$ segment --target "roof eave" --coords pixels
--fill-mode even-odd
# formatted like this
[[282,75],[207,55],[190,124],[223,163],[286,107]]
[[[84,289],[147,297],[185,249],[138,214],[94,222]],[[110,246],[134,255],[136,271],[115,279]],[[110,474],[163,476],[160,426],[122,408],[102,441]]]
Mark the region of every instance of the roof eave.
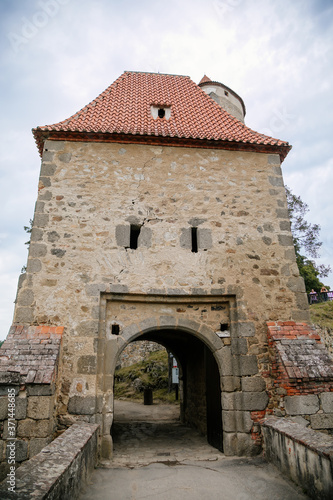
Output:
[[287,143],[281,145],[275,144],[262,144],[247,142],[203,139],[148,135],[141,135],[114,133],[103,133],[64,131],[53,131],[43,130],[38,127],[32,130],[41,157],[42,157],[45,140],[58,140],[74,142],[96,142],[138,144],[148,144],[170,146],[192,147],[208,149],[221,149],[239,151],[244,151],[274,154],[279,154],[281,162],[282,163],[292,147]]

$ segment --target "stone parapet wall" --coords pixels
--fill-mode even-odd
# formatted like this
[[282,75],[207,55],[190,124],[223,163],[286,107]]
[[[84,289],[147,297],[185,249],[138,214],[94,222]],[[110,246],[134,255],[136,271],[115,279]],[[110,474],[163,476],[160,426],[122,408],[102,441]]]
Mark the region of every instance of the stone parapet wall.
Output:
[[15,492],[8,491],[7,479],[0,484],[0,499],[5,500],[15,499],[26,500],[59,500],[71,500],[78,497],[80,491],[92,472],[96,464],[97,454],[98,425],[82,423],[74,425],[51,443],[43,448],[39,453],[15,471]]
[[277,466],[294,481],[300,485],[310,497],[316,500],[331,500],[333,489],[333,438],[300,425],[287,419],[283,419],[275,417],[269,417],[263,422],[262,427],[264,439],[264,451],[266,458]]

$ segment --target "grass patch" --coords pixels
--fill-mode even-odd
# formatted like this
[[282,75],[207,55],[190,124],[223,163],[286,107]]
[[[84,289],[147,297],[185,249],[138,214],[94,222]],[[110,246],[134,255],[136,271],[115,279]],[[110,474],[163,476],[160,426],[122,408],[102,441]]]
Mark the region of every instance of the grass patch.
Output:
[[175,403],[179,403],[175,398],[174,392],[168,393],[168,355],[166,351],[156,351],[149,354],[146,359],[130,366],[117,369],[115,373],[115,380],[114,397],[117,399],[124,399],[136,401],[143,401],[143,394],[145,389],[153,389],[153,394],[154,402]]
[[310,305],[310,314],[311,322],[316,325],[322,328],[326,328],[333,331],[333,301],[324,302]]

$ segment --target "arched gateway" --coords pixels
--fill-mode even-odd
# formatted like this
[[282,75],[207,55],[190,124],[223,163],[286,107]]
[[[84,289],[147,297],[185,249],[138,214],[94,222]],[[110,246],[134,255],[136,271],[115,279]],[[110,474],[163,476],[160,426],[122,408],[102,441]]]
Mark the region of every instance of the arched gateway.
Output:
[[[264,410],[268,400],[263,380],[252,376],[258,373],[256,358],[247,354],[245,337],[239,337],[245,324],[236,322],[236,296],[215,294],[207,295],[183,295],[179,293],[172,295],[153,295],[104,293],[101,303],[103,321],[100,322],[99,350],[96,364],[103,366],[103,372],[99,374],[98,386],[101,390],[98,399],[104,402],[101,416],[103,421],[102,456],[106,458],[112,456],[112,440],[110,434],[113,417],[113,383],[114,371],[121,351],[131,342],[137,340],[148,340],[158,342],[173,352],[180,362],[181,370],[181,419],[206,435],[209,443],[228,454],[251,454],[257,452],[255,443],[251,437],[253,423],[251,419],[251,410]],[[241,378],[252,379],[252,390],[243,394],[241,387]],[[232,399],[237,389],[237,401]]]
[[[0,386],[11,384],[17,398],[17,433],[21,462],[34,455],[59,433],[77,421],[100,423],[100,457],[106,459],[112,457],[113,383],[116,361],[122,349],[134,339],[156,340],[176,353],[182,367],[182,418],[208,435],[208,440],[227,454],[248,455],[261,450],[258,422],[267,411],[284,414],[283,393],[275,387],[271,377],[272,355],[267,344],[274,341],[275,321],[287,326],[308,319],[308,306],[303,282],[298,273],[280,164],[291,149],[288,143],[255,132],[244,124],[245,106],[241,98],[228,87],[205,77],[198,86],[186,76],[125,72],[97,98],[72,117],[57,124],[37,128],[33,131],[42,159],[38,196],[33,222],[26,272],[20,277],[13,326],[0,352]],[[7,393],[5,388],[0,397],[0,413],[6,429]],[[272,340],[267,336],[267,322],[271,322]]]

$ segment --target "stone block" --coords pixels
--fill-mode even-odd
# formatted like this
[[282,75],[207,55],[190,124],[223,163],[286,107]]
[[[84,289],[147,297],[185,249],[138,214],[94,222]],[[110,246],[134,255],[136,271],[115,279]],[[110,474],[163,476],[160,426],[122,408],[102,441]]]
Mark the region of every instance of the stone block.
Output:
[[31,307],[22,307],[18,306],[16,309],[15,314],[15,321],[18,323],[32,323],[34,318],[33,315],[33,311]]
[[207,228],[201,228],[197,230],[198,249],[203,250],[204,250],[212,248],[212,239],[211,230]]
[[256,377],[242,377],[241,381],[242,391],[249,392],[260,392],[265,390],[266,388],[266,384],[263,378],[259,376],[254,376]]
[[236,410],[236,399],[235,394],[237,393],[224,393],[223,391],[222,395],[221,400],[222,398],[222,409],[225,410]]
[[293,239],[292,235],[278,234],[278,240],[280,245],[283,246],[293,246]]
[[27,264],[27,272],[30,273],[36,273],[41,271],[42,267],[41,261],[39,259],[35,259],[29,258]]
[[41,170],[41,177],[49,177],[54,175],[56,171],[57,167],[54,163],[42,163]]
[[180,246],[183,248],[191,249],[192,247],[192,241],[191,232],[191,228],[183,228],[181,229],[180,242]]
[[260,411],[265,409],[269,400],[268,396],[266,392],[236,392],[234,393],[222,393],[222,406],[223,410],[237,410],[256,411]]
[[300,277],[292,277],[288,280],[287,285],[290,290],[294,292],[301,292],[305,293],[305,287],[303,278],[299,276]]
[[40,176],[39,181],[39,189],[43,189],[51,186],[51,182],[50,177],[44,176]]
[[18,385],[21,385],[22,381],[19,373],[15,372],[0,371],[0,385],[5,385],[10,387],[6,387],[6,396],[8,393],[8,388],[14,388]]
[[221,379],[221,385],[222,391],[227,392],[233,392],[237,390],[240,390],[241,386],[241,381],[240,377],[234,376],[222,376]]
[[280,165],[280,158],[278,154],[272,154],[268,155],[268,160],[267,158],[268,164],[273,165]]
[[103,359],[103,363],[98,363],[98,365],[101,365],[101,370],[98,368],[99,373],[103,374],[104,373],[113,373],[115,363],[116,363],[119,351],[119,344],[118,340],[111,339],[105,341],[105,347],[101,355]]
[[333,392],[325,392],[320,394],[320,399],[323,411],[326,413],[333,413]]
[[30,306],[33,304],[34,298],[34,294],[32,290],[28,288],[23,288],[25,289],[21,289],[18,295],[18,297],[17,302],[19,306],[24,306],[22,307]]
[[18,422],[17,431],[17,436],[25,438],[36,437],[48,437],[53,431],[53,423],[51,419],[45,420],[35,420],[27,418]]
[[25,397],[17,397],[15,403],[15,419],[20,420],[25,419],[27,415],[27,398]]
[[65,147],[65,142],[63,141],[53,140],[49,140],[49,139],[45,141],[44,147],[44,151],[63,151]]
[[117,225],[115,231],[116,242],[118,246],[126,247],[130,247],[130,225]]
[[265,409],[268,403],[269,398],[266,392],[246,392],[244,393],[238,393],[236,400],[236,408],[239,409],[251,411],[260,411]]
[[[6,419],[8,415],[8,397],[6,396],[1,396],[0,399],[0,421],[2,421]],[[7,393],[9,392],[7,391],[6,391]]]
[[234,338],[232,339],[231,340],[231,350],[232,354],[241,355],[239,354],[246,355],[248,351],[247,341],[246,338]]
[[319,409],[319,400],[317,395],[301,395],[297,396],[285,396],[285,408],[288,415],[305,415],[310,414],[308,415],[315,414]]
[[239,357],[240,361],[240,374],[241,376],[245,376],[254,375],[258,373],[257,357],[254,355],[249,355],[247,356],[241,356]]
[[278,208],[277,207],[276,212],[278,218],[287,219],[289,220],[289,213],[287,208]]
[[[115,284],[111,284],[110,287],[110,293],[118,294],[122,294],[130,292],[127,285]],[[104,291],[106,289],[104,289],[100,291]]]
[[285,231],[290,231],[290,222],[287,220],[283,220],[281,221],[280,222],[280,230]]
[[[2,481],[6,479],[8,474],[9,474],[10,470],[10,463],[9,465],[7,461],[3,461],[5,462],[0,463],[0,481]],[[8,489],[7,492],[5,493],[8,493]],[[1,485],[0,487],[1,489]],[[15,496],[15,493],[14,494]]]
[[152,235],[152,231],[150,228],[142,227],[138,239],[138,246],[141,247],[145,247],[149,248],[151,247]]
[[86,286],[86,292],[88,296],[99,296],[101,292],[105,291],[106,287],[105,284],[89,284],[87,285]]
[[51,250],[51,254],[59,258],[65,257],[63,256],[66,254],[66,250],[65,250],[58,248],[52,248]]
[[29,419],[30,418],[38,420],[43,419],[47,419],[51,417],[53,412],[53,398],[50,396],[30,396],[28,399],[27,415]]
[[170,327],[175,328],[177,325],[177,319],[175,318],[177,317],[164,315],[165,316],[160,316],[159,319],[160,328],[165,327]]
[[21,462],[28,459],[28,442],[23,440],[16,440],[15,442],[14,440],[15,448],[16,449],[11,450],[11,448],[7,446],[6,449],[6,456],[7,460],[11,457],[15,456],[15,462]]
[[96,372],[97,360],[96,355],[84,355],[79,358],[77,364],[77,373],[80,374],[96,374]]
[[69,399],[68,408],[68,412],[72,414],[81,415],[93,415],[96,411],[96,396],[88,396],[84,397],[80,396],[74,396]]
[[239,322],[237,326],[238,326],[238,335],[241,337],[250,337],[255,336],[255,327],[254,323],[250,322]]
[[29,445],[29,459],[37,454],[46,446],[51,442],[52,438],[48,437],[49,438],[34,438],[30,440]]
[[227,346],[225,346],[215,352],[215,357],[219,360],[219,364],[221,367],[221,375],[225,377],[226,376],[232,376],[234,375],[233,364],[233,358],[231,354],[231,348]]
[[145,332],[151,330],[155,330],[159,329],[158,325],[158,321],[157,318],[153,317],[149,318],[147,318],[140,322],[138,325],[141,332]]
[[[10,440],[13,436],[11,435],[10,437],[8,430],[8,420],[4,420],[6,421],[3,421],[3,432],[2,437],[6,442],[9,438]],[[11,425],[11,431],[14,430],[15,432],[15,437],[17,434],[17,427],[18,423],[19,422],[15,421],[15,429]],[[11,433],[12,435],[12,432]]]
[[41,228],[46,227],[49,221],[49,215],[47,214],[43,214],[37,213],[39,214],[35,214],[34,219],[34,227],[38,227]]
[[269,176],[268,179],[271,185],[275,187],[283,187],[283,180],[281,176],[277,177]]
[[129,340],[135,335],[139,334],[141,332],[138,326],[139,325],[133,324],[123,329],[121,335],[124,340]]
[[253,425],[253,422],[250,415],[250,412],[246,411],[224,411],[222,414],[223,430],[227,432],[243,432],[247,433],[250,432]]
[[50,201],[52,199],[52,195],[51,191],[41,191],[38,196],[40,200],[46,201]]
[[35,241],[39,241],[43,239],[43,234],[44,234],[42,229],[37,228],[33,228],[30,236],[30,240],[33,242]]
[[27,385],[27,392],[28,396],[50,396],[54,394],[55,390],[55,384],[53,383],[51,384],[37,384]]
[[35,212],[42,213],[44,212],[45,202],[41,201],[37,201],[35,205]]
[[321,413],[323,414],[319,414],[311,415],[310,420],[310,422],[311,428],[316,430],[323,429],[333,429],[333,413],[327,414],[329,413]]
[[44,150],[42,158],[43,163],[44,162],[49,162],[53,161],[54,153],[50,151],[46,150]]
[[288,421],[289,420],[298,424],[302,426],[302,427],[306,427],[310,425],[310,422],[304,418],[300,416],[297,416],[293,417],[288,417]]
[[237,455],[237,434],[235,433],[231,433],[223,431],[223,451],[226,456],[232,456]]
[[[178,327],[191,332],[198,332],[200,329],[200,333],[202,333],[200,327],[201,326],[198,322],[184,318],[180,317],[178,319]],[[220,347],[221,343],[217,343],[218,347]],[[209,333],[211,333],[211,330],[209,330]]]
[[259,454],[262,450],[260,445],[256,444],[254,440],[252,439],[250,434],[244,433],[237,433],[236,452],[237,456],[255,456]]

